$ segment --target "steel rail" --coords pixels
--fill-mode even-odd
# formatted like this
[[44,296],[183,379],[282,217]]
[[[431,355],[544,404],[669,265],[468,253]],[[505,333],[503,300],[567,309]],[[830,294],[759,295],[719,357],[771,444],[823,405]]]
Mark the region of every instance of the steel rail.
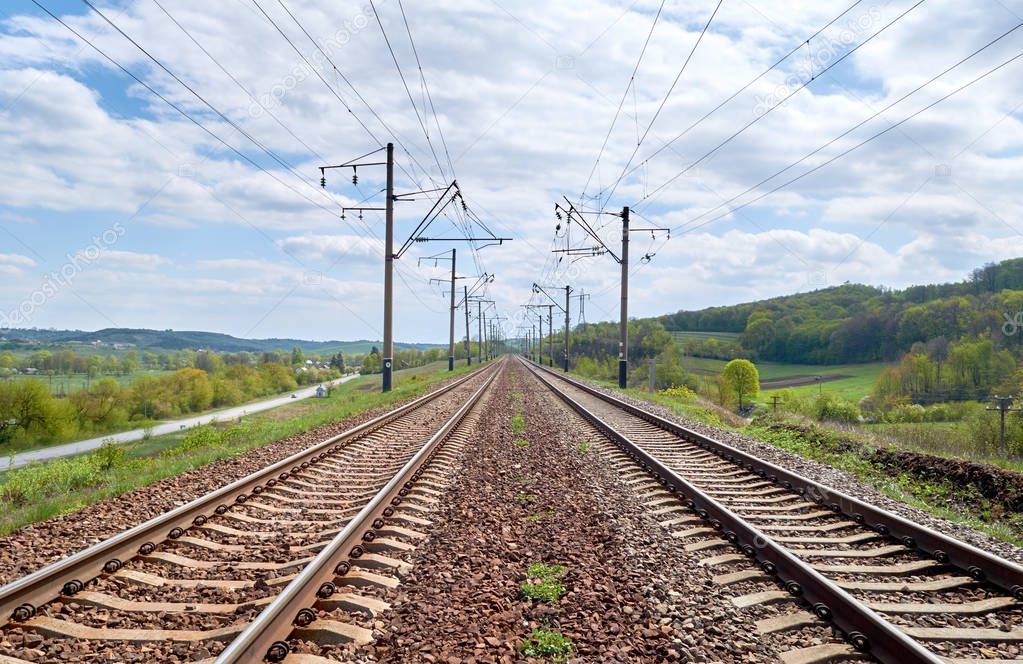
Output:
[[[940,664],[944,661],[914,640],[753,526],[693,485],[555,385],[547,375],[554,376],[615,406],[627,406],[625,402],[590,389],[586,386],[546,369],[541,372],[532,363],[528,363],[530,370],[561,399],[620,447],[663,485],[680,497],[684,503],[722,533],[723,537],[760,565],[765,572],[779,579],[788,592],[806,601],[820,619],[830,622],[843,631],[853,646],[887,664]],[[689,433],[704,438],[701,434]]]
[[722,456],[725,460],[739,464],[768,480],[798,493],[886,536],[894,537],[909,549],[916,550],[940,563],[960,568],[975,580],[991,583],[1023,603],[1023,566],[999,557],[931,529],[764,460],[659,416],[579,381],[540,367],[549,373],[668,432]]
[[362,542],[372,542],[376,536],[375,531],[384,527],[385,521],[403,501],[443,443],[476,405],[493,382],[501,369],[499,364],[485,382],[406,464],[297,576],[215,660],[215,664],[265,661],[278,662],[284,660],[291,651],[287,639],[295,626],[306,627],[316,619],[311,608],[318,599],[327,599],[336,592],[333,580],[346,574],[351,567],[346,558],[358,558],[366,552]]
[[12,620],[23,621],[33,617],[38,607],[63,595],[73,595],[83,589],[87,583],[105,573],[112,574],[137,555],[149,555],[159,542],[180,537],[188,527],[204,525],[212,513],[224,514],[235,504],[239,504],[288,478],[292,473],[305,468],[353,441],[392,422],[448,393],[482,373],[487,368],[482,368],[441,388],[335,436],[331,437],[196,499],[25,576],[0,588],[0,627]]

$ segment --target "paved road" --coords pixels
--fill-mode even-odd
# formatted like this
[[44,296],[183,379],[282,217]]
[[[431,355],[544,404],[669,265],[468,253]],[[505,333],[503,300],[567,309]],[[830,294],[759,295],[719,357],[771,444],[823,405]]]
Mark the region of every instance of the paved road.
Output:
[[[0,458],[0,471],[23,466],[33,462],[78,454],[98,448],[107,440],[119,443],[133,442],[144,438],[146,429],[137,429],[104,436],[22,453],[10,457]],[[294,401],[289,394],[228,409],[216,411],[189,418],[164,422],[153,427],[151,431],[152,435],[161,435],[211,422],[215,420],[223,421],[285,405]],[[293,392],[297,399],[304,399],[315,395],[317,385]],[[357,378],[359,374],[353,374],[324,384],[336,385]]]

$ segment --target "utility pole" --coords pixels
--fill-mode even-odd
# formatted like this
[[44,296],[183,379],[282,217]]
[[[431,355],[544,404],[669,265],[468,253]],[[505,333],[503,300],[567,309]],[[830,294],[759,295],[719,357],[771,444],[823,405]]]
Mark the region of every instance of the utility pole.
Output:
[[449,372],[454,370],[455,323],[456,301],[455,303],[456,275],[456,249],[452,248],[451,253],[451,275],[450,298],[450,321],[449,344],[449,359],[448,368]]
[[[357,167],[386,166],[385,212],[384,273],[384,296],[382,378],[382,392],[389,392],[392,387],[393,343],[393,262],[396,256],[393,249],[394,239],[394,203],[397,198],[394,193],[394,143],[388,143],[385,148],[381,148],[343,164],[320,167],[321,177],[320,181],[321,187],[326,188],[326,170],[352,168],[353,172],[352,184],[357,184]],[[378,207],[357,207],[351,208],[341,207],[341,219],[345,220],[345,211],[359,211],[359,219],[365,210],[382,210]],[[386,151],[386,160],[382,162],[365,162],[364,159],[381,151]]]
[[471,366],[471,359],[470,326],[470,320],[468,286],[464,286],[465,319],[466,339],[465,341],[467,366]]
[[[567,224],[574,222],[597,244],[592,246],[578,247],[567,247],[553,252],[573,256],[594,256],[609,254],[621,267],[621,298],[619,340],[619,388],[625,388],[627,384],[628,364],[628,288],[629,266],[629,232],[650,232],[652,236],[660,232],[667,232],[670,239],[670,230],[666,228],[630,228],[630,207],[623,207],[621,214],[615,213],[591,211],[580,211],[565,197],[566,207],[559,203],[555,203],[555,214],[559,221],[567,214]],[[585,218],[588,214],[618,216],[622,218],[622,235],[620,255],[613,250],[602,240],[597,231]],[[644,263],[652,260],[653,254],[647,254],[641,258]]]
[[650,359],[648,360],[649,366],[649,377],[648,390],[652,395],[655,391],[656,366],[662,362],[662,360]]
[[386,393],[392,389],[393,338],[393,266],[394,254],[393,250],[394,234],[394,148],[393,143],[388,143],[386,147],[385,255],[384,292],[384,330],[382,368],[382,391]]
[[482,365],[483,361],[483,325],[482,300],[477,300],[478,308],[478,314],[477,318],[478,324],[478,364]]
[[992,397],[996,404],[994,407],[987,407],[986,410],[991,411],[998,411],[1000,415],[1000,443],[999,447],[1000,453],[1000,458],[1006,459],[1005,434],[1005,417],[1007,412],[1017,412],[1023,410],[1023,408],[1012,408],[1013,396],[996,396]]
[[482,328],[483,333],[482,342],[482,348],[483,358],[486,362],[490,360],[489,349],[489,333],[485,315],[486,311],[484,309],[483,316],[484,316]]
[[564,371],[567,373],[570,367],[570,311],[571,289],[571,285],[565,285],[565,344]]
[[[443,254],[419,258],[417,262],[421,265],[424,260],[429,261],[433,260],[435,268],[439,260],[449,260],[451,264],[450,286],[449,339],[449,355],[448,370],[453,371],[454,367],[455,345],[455,323],[456,311],[458,306],[456,302],[456,282],[460,277],[456,277],[456,263],[457,256],[456,249],[452,248],[450,251],[450,257],[444,257]],[[435,283],[447,283],[442,279],[432,278],[428,281],[431,285]]]
[[[537,305],[540,306],[547,306],[550,313],[555,305],[565,314],[564,348],[564,370],[567,372],[569,368],[569,350],[570,304],[572,289],[570,285],[564,286],[565,292],[565,304],[563,306],[548,293],[545,287],[534,282],[533,287],[533,293],[541,293],[549,299],[552,303],[551,305]],[[552,337],[551,342],[553,346],[553,326],[548,328]],[[551,367],[553,368],[553,349]],[[548,321],[552,326],[552,319]],[[547,286],[547,288],[555,288],[552,286]]]
[[553,369],[554,363],[553,336],[553,317],[552,313],[553,309],[553,305],[548,305],[548,329],[551,331],[549,335],[549,367]]
[[622,239],[620,263],[621,267],[621,278],[619,346],[619,360],[618,383],[620,389],[625,389],[627,385],[628,359],[628,288],[629,266],[629,232],[630,208],[626,205],[622,211]]

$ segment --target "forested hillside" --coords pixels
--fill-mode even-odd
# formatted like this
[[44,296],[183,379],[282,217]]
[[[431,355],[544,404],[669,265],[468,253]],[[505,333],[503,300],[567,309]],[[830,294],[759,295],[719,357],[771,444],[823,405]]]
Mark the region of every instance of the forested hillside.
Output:
[[[968,279],[955,283],[915,286],[900,291],[853,284],[739,305],[680,312],[658,318],[667,330],[738,332],[741,351],[753,359],[816,364],[839,364],[897,359],[914,349],[914,344],[932,344],[940,362],[950,346],[960,341],[989,340],[995,349],[1008,349],[1018,356],[1023,344],[1023,332],[1015,323],[1017,314],[1023,310],[1023,259],[1014,259],[976,269]],[[686,350],[694,354],[716,356],[717,348],[701,348],[698,342]]]
[[[108,328],[96,331],[24,329],[0,330],[0,338],[15,341],[25,341],[43,344],[80,343],[97,343],[129,346],[143,350],[152,349],[166,350],[201,349],[227,353],[288,351],[297,347],[306,352],[325,354],[340,352],[351,354],[365,354],[382,342],[369,340],[347,341],[316,341],[282,338],[258,339],[244,339],[221,333],[194,331]],[[395,349],[426,350],[440,345],[395,342]]]

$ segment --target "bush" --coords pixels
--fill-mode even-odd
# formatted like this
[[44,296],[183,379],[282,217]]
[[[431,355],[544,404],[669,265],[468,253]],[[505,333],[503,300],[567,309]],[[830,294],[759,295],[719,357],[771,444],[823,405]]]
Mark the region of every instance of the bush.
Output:
[[224,437],[221,432],[209,425],[194,428],[186,434],[181,443],[161,453],[165,456],[172,456],[186,453],[200,449],[215,447],[224,443]]
[[886,421],[894,423],[921,423],[925,421],[926,412],[924,407],[918,404],[906,404],[897,406],[889,411],[885,417]]
[[93,459],[100,470],[106,471],[122,465],[126,456],[127,452],[126,448],[109,439],[102,442],[100,447],[91,453]]
[[674,386],[658,391],[661,395],[686,401],[694,401],[697,397],[696,392],[686,386],[682,385],[680,386]]
[[814,417],[819,420],[846,423],[858,423],[862,416],[857,405],[829,394],[824,394],[817,397],[814,402]]

